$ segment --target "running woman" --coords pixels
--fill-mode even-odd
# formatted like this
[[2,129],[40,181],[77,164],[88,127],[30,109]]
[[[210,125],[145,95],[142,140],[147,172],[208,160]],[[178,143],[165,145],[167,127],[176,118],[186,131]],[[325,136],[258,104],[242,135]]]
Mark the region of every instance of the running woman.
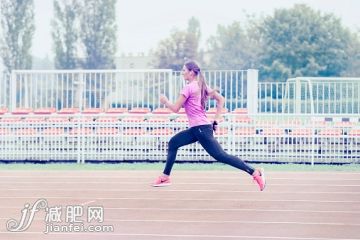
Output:
[[[177,150],[181,147],[198,141],[207,152],[215,159],[220,162],[227,164],[244,171],[251,175],[259,187],[260,191],[264,190],[266,184],[264,170],[262,169],[255,169],[236,156],[230,155],[224,151],[218,142],[214,137],[213,131],[216,131],[219,119],[220,119],[225,100],[218,92],[213,90],[206,84],[205,79],[197,63],[193,61],[189,61],[184,64],[182,71],[182,75],[187,84],[182,90],[179,97],[175,103],[170,103],[166,96],[160,96],[160,102],[172,111],[177,113],[183,105],[189,122],[189,128],[174,135],[169,141],[167,158],[163,174],[156,179],[152,186],[156,187],[167,186],[171,184],[170,178],[170,174],[177,155]],[[207,117],[205,108],[208,97],[216,100],[216,106],[217,110],[214,119],[211,123]]]

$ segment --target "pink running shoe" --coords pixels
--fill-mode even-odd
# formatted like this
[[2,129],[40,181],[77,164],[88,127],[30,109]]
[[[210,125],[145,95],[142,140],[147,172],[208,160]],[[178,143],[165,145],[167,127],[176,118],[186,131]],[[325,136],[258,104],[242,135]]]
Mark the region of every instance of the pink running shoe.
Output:
[[154,187],[162,187],[171,185],[171,182],[169,177],[167,176],[159,176],[152,185]]
[[260,191],[263,191],[265,189],[266,183],[264,169],[260,168],[262,169],[258,169],[258,172],[261,174],[253,176],[254,182],[255,180],[258,185],[259,185]]

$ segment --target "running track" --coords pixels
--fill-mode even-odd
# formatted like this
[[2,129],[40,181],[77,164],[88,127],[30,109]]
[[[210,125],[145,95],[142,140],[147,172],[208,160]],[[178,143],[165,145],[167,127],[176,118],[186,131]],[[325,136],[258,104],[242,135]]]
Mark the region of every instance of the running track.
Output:
[[[264,192],[260,192],[250,177],[243,172],[231,171],[173,171],[173,185],[165,188],[151,188],[150,184],[159,172],[151,171],[31,171],[11,171],[0,171],[0,240],[33,240],[53,239],[92,240],[96,239],[105,240],[125,239],[130,240],[218,240],[222,239],[257,240],[341,240],[360,239],[360,172],[267,172],[268,185]],[[113,225],[114,232],[92,233],[82,232],[45,234],[44,212],[39,212],[27,232],[13,233],[6,230],[6,222],[11,218],[20,220],[21,211],[26,203],[32,204],[40,198],[46,199],[49,206],[62,206],[64,212],[67,205],[94,206],[104,206],[104,225]],[[62,212],[62,221],[65,222],[65,213]]]

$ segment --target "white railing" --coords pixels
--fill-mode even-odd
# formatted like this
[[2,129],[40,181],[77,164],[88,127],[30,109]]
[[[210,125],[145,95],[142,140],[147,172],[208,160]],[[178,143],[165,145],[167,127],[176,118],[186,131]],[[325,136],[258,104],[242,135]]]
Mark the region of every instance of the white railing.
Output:
[[[14,71],[10,77],[5,75],[0,79],[0,111],[4,107],[8,107],[8,112],[0,116],[0,160],[73,160],[78,162],[108,160],[165,160],[168,141],[173,134],[187,127],[187,122],[175,120],[180,116],[173,113],[167,121],[151,121],[155,114],[147,113],[143,121],[123,121],[128,113],[112,115],[111,120],[98,120],[111,116],[103,111],[110,108],[148,108],[150,112],[159,107],[159,94],[165,94],[174,102],[184,84],[180,72],[161,70],[106,70],[20,71]],[[285,83],[258,83],[258,70],[246,70],[232,71],[203,71],[209,86],[218,90],[227,99],[226,107],[230,112],[237,108],[243,109],[242,114],[228,113],[217,136],[223,147],[230,153],[249,161],[292,162],[337,162],[341,163],[359,162],[360,156],[360,78],[300,78],[290,79]],[[200,161],[213,161],[197,143],[180,149],[178,160]],[[68,115],[60,114],[62,108],[79,108],[80,113]],[[36,114],[31,111],[41,108],[53,108],[47,115]],[[87,108],[99,110],[99,115],[84,114]],[[209,100],[209,107],[214,106],[214,100]],[[31,108],[21,109],[16,114],[12,111],[18,108]],[[23,115],[24,111],[31,113]]]
[[[40,160],[45,161],[72,160],[80,162],[93,161],[157,160],[166,160],[168,140],[177,132],[187,128],[187,122],[178,120],[181,115],[172,114],[159,121],[159,115],[151,113],[144,115],[145,120],[126,120],[131,114],[121,114],[111,115],[102,113],[94,115],[88,114],[77,114],[67,115],[61,114],[37,115],[35,119],[33,115],[3,115],[0,122],[0,160]],[[273,162],[330,163],[360,163],[360,125],[359,118],[352,115],[345,115],[341,117],[310,115],[297,115],[293,114],[279,115],[258,114],[256,115],[226,114],[224,122],[220,123],[220,128],[215,136],[226,151],[248,161]],[[178,155],[178,161],[214,161],[199,144],[192,144],[180,149]]]
[[[10,109],[23,108],[25,107],[34,109],[48,107],[53,107],[57,109],[75,107],[82,109],[87,108],[100,108],[105,109],[113,107],[125,107],[129,108],[140,107],[146,107],[152,109],[159,107],[159,95],[164,94],[168,96],[171,101],[176,100],[184,84],[184,81],[180,73],[165,69],[156,69],[152,70],[68,70],[32,71],[17,70],[12,73],[12,81],[11,91],[2,93],[2,95],[10,95],[11,102],[8,107]],[[252,74],[255,70],[221,70],[217,71],[203,71],[210,87],[217,89],[227,98],[226,107],[230,109],[247,107],[248,101],[247,95],[248,95],[247,89],[249,76],[253,78],[251,82],[256,88],[257,80],[257,74]],[[213,106],[213,100],[208,103]]]
[[318,78],[302,77],[300,78],[294,78],[282,83],[267,82],[263,83],[259,83],[258,91],[259,101],[259,113],[275,113],[320,114],[360,114],[360,78]]
[[[14,71],[10,77],[4,74],[0,80],[0,107],[7,107],[11,109],[22,107],[28,107],[33,109],[47,107],[53,107],[57,109],[75,107],[82,109],[96,107],[106,109],[112,107],[146,107],[153,109],[159,107],[158,98],[160,94],[165,94],[173,101],[177,98],[184,83],[180,73],[169,70],[156,69],[158,70],[62,70],[40,71]],[[279,113],[334,114],[360,114],[360,78],[298,78],[290,79],[286,82],[258,82],[258,70],[213,70],[203,71],[209,86],[218,89],[226,99],[226,108],[230,110],[237,108],[247,108],[249,113]],[[209,107],[214,106],[214,101],[209,101]]]

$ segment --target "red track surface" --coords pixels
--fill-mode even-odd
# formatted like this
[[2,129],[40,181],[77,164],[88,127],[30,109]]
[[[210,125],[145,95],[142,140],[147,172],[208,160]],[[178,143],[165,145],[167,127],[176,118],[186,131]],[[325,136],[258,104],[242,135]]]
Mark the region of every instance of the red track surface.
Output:
[[[91,240],[95,239],[108,240],[118,239],[135,240],[180,240],[224,239],[259,240],[268,239],[291,240],[323,240],[360,239],[360,173],[326,172],[267,172],[268,185],[264,192],[260,192],[249,176],[243,172],[229,171],[174,171],[172,178],[174,185],[164,188],[153,188],[149,185],[159,173],[152,171],[133,171],[0,171],[0,240],[18,240],[68,239],[77,240],[82,239]],[[29,229],[19,233],[9,232],[6,228],[6,222],[12,218],[19,222],[25,203],[33,204],[40,198],[46,199],[49,207],[62,206],[62,224],[69,225],[65,220],[65,208],[69,205],[81,205],[84,209],[90,206],[104,206],[104,222],[97,225],[113,225],[114,232],[91,233],[87,232],[57,233],[45,234],[44,209],[37,213]],[[87,224],[85,216],[81,219]]]

